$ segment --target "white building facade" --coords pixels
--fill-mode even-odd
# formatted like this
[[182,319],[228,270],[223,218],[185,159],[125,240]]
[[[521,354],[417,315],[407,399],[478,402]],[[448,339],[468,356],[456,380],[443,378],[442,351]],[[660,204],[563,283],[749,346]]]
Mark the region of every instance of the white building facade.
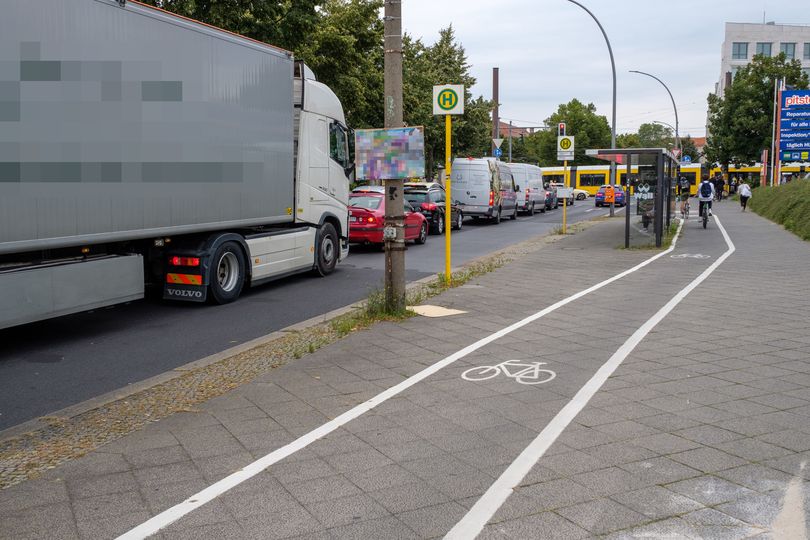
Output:
[[720,77],[715,89],[717,95],[722,96],[725,89],[730,83],[739,68],[749,63],[755,55],[775,56],[783,51],[789,59],[797,59],[801,61],[803,70],[810,76],[810,25],[787,25],[771,23],[760,24],[756,23],[737,23],[725,22],[725,39],[722,46]]

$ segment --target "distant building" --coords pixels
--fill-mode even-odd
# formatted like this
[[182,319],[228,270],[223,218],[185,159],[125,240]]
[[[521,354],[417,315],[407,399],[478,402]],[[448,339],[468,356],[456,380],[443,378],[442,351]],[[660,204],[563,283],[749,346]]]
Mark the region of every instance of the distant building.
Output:
[[500,137],[507,139],[511,135],[513,139],[527,136],[534,133],[536,128],[532,127],[527,128],[515,126],[503,121],[499,121],[499,131]]
[[810,76],[810,25],[793,25],[777,24],[770,22],[762,24],[758,23],[739,23],[725,22],[725,38],[721,51],[721,63],[720,76],[715,88],[715,94],[722,96],[738,70],[750,62],[755,55],[775,56],[783,51],[789,59],[797,59],[801,61],[803,70]]

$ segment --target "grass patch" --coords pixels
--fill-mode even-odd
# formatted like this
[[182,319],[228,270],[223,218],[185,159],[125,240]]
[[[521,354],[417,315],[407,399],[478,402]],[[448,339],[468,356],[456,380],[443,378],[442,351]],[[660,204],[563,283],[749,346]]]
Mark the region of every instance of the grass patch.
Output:
[[784,185],[756,189],[748,203],[748,207],[758,214],[776,223],[780,224],[804,240],[810,240],[810,180],[796,180]]

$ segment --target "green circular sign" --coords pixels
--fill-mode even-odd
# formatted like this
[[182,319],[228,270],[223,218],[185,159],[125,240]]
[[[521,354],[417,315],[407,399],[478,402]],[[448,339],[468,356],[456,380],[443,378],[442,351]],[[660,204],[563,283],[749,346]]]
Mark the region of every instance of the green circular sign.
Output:
[[438,93],[437,99],[438,105],[442,110],[448,111],[453,109],[457,106],[459,99],[458,94],[454,90],[450,89],[445,89]]

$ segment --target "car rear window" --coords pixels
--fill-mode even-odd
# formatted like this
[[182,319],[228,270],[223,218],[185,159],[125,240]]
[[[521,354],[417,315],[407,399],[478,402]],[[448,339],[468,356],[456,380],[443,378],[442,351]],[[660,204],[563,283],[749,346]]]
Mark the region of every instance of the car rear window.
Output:
[[411,192],[405,191],[405,199],[409,202],[414,205],[419,205],[422,203],[427,201],[427,192]]
[[382,200],[382,196],[366,195],[352,195],[349,201],[349,205],[353,207],[364,208],[374,210],[379,208]]

